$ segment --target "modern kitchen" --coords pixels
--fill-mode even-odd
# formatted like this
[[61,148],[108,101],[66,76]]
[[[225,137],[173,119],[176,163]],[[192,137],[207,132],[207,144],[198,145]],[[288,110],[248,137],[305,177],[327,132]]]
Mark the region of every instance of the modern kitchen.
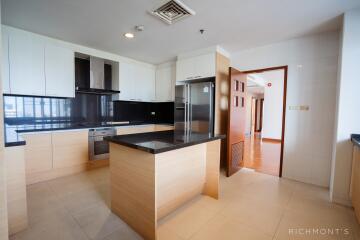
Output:
[[[343,101],[352,102],[344,92],[350,81],[355,86],[353,75],[344,75],[352,69],[356,51],[349,51],[349,46],[356,46],[348,39],[359,39],[360,4],[350,0],[298,4],[305,16],[314,22],[305,22],[294,5],[285,5],[292,14],[284,12],[276,18],[278,3],[269,8],[273,16],[267,21],[252,22],[254,9],[246,7],[245,3],[225,0],[224,4],[211,0],[212,4],[184,0],[114,1],[75,0],[71,1],[29,0],[1,0],[1,104],[2,114],[0,128],[0,240],[31,240],[35,239],[80,240],[146,239],[153,240],[250,239],[360,239],[360,203],[359,132],[355,126],[340,134],[341,126],[354,113],[345,116]],[[245,158],[252,153],[259,166],[265,166],[261,159],[266,153],[266,145],[260,140],[258,153],[250,146],[255,140],[246,136],[248,76],[281,69],[283,76],[281,119],[281,136],[278,145],[279,174],[270,175],[244,166]],[[269,28],[268,21],[282,26],[277,34],[266,34]],[[337,145],[339,136],[344,136],[347,148]],[[264,88],[273,89],[275,84],[264,82]],[[229,21],[240,25],[230,28]],[[248,31],[251,26],[260,32]],[[225,20],[214,18],[217,13]],[[257,0],[257,6],[266,3]]]
[[[14,188],[14,200],[9,202],[9,229],[12,234],[27,228],[26,186],[32,185],[94,169],[110,167],[111,210],[146,239],[156,239],[157,220],[173,211],[196,196],[204,194],[217,199],[219,195],[220,161],[221,141],[227,134],[215,133],[216,89],[217,73],[216,62],[229,60],[221,53],[222,49],[216,46],[185,54],[175,63],[168,63],[157,68],[89,55],[88,51],[78,52],[55,40],[10,27],[2,26],[3,45],[8,51],[3,60],[3,68],[8,70],[8,74],[4,80],[4,110],[5,158],[18,163],[13,171],[26,172],[8,191],[11,198],[11,192]],[[137,172],[148,164],[153,169],[148,178]],[[144,186],[148,186],[155,176],[157,180],[152,187],[157,193],[145,191]],[[149,206],[143,206],[144,202],[135,203],[133,199],[149,199]],[[122,192],[130,187],[139,192],[126,198],[131,192]],[[185,68],[190,64],[198,64],[191,73]],[[142,216],[145,208],[154,209],[150,215]],[[179,166],[177,169],[168,169],[170,161]],[[124,176],[131,176],[130,181],[125,181]],[[137,211],[140,219],[133,219]],[[130,164],[125,162],[131,158]],[[146,162],[149,157],[152,161]]]

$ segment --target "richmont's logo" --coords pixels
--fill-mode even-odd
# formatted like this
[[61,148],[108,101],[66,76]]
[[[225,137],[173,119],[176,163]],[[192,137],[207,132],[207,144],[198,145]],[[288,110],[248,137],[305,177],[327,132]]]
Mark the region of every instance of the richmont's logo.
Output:
[[315,235],[323,235],[321,236],[330,235],[349,235],[350,233],[350,229],[346,228],[289,228],[288,232],[290,236],[291,235],[308,235],[306,236]]

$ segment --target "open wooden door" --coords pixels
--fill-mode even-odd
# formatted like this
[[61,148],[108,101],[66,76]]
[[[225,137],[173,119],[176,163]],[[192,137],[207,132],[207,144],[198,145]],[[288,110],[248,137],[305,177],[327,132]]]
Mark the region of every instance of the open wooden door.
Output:
[[243,165],[244,150],[245,132],[246,110],[246,74],[239,71],[234,68],[229,67],[229,73],[230,89],[229,98],[228,121],[227,142],[228,140],[227,149],[227,175],[228,177],[240,170]]

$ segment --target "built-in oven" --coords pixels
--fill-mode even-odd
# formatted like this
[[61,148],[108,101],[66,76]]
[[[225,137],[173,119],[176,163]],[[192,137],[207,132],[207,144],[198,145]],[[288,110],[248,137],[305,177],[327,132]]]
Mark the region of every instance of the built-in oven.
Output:
[[105,140],[104,141],[104,137],[117,135],[116,134],[116,129],[114,128],[98,128],[94,129],[89,129],[88,139],[89,141],[89,159],[92,160],[98,160],[105,159],[109,158],[109,142]]

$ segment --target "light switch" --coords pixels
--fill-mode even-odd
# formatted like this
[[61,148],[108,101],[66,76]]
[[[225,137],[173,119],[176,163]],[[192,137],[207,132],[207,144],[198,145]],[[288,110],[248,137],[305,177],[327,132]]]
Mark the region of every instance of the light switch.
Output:
[[289,110],[306,111],[309,111],[309,106],[307,105],[298,105],[296,106],[289,106]]

